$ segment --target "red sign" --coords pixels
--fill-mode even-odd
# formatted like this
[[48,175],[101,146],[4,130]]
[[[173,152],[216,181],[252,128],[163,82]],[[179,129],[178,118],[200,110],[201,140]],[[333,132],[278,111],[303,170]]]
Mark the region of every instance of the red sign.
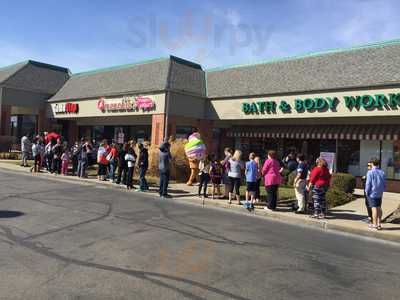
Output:
[[75,114],[79,112],[79,104],[77,103],[61,103],[59,104],[55,104],[54,107],[54,111],[56,114],[67,113],[75,113]]
[[139,96],[134,98],[125,97],[121,100],[117,101],[118,100],[107,100],[104,98],[100,98],[97,103],[97,108],[103,112],[110,111],[136,111],[140,109],[149,111],[150,110],[155,109],[155,102],[149,97]]

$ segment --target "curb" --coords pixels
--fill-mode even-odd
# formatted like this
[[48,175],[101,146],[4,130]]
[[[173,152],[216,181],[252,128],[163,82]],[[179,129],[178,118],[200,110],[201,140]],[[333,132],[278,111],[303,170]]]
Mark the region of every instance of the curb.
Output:
[[[331,223],[325,220],[318,220],[306,218],[298,218],[293,216],[289,213],[283,215],[279,213],[269,212],[262,209],[256,209],[250,213],[243,208],[242,205],[233,204],[229,204],[225,201],[223,202],[215,201],[210,199],[204,200],[193,193],[177,197],[174,194],[172,200],[179,203],[195,205],[212,208],[216,208],[234,211],[243,215],[260,217],[291,224],[299,226],[306,226],[329,231],[333,231],[337,233],[346,233],[355,235],[362,237],[373,238],[382,241],[386,241],[400,243],[400,236],[396,236],[388,234],[382,234],[382,232],[365,230]],[[78,178],[69,176],[53,175],[46,173],[39,173],[32,175],[32,173],[17,169],[18,168],[8,167],[3,164],[0,168],[11,172],[44,178],[60,182],[66,182],[90,187],[105,188],[111,188],[131,193],[131,191],[126,190],[123,186],[110,183],[111,182],[106,183],[100,182],[95,179]],[[156,198],[156,193],[151,192],[149,193],[141,193],[141,195]]]

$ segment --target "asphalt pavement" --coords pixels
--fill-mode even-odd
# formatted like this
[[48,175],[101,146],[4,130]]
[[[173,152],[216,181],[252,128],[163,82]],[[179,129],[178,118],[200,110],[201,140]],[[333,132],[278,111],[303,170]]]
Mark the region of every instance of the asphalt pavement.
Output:
[[159,199],[153,194],[131,192],[88,183],[63,182],[0,169],[0,299],[230,299],[398,299],[400,292],[399,246],[395,244],[289,224],[214,208],[176,202],[172,199]]

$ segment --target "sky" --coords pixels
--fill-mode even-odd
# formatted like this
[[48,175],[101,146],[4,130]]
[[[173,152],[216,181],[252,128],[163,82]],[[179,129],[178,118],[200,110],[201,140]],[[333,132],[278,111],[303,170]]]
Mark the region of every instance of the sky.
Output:
[[105,1],[73,0],[66,1],[46,0],[28,1],[10,0],[2,0],[0,15],[0,67],[30,59],[66,67],[74,73],[173,55],[199,63],[206,69],[238,64],[244,64],[299,55],[311,52],[350,47],[400,38],[400,23],[397,18],[400,7],[400,1],[394,0],[281,0],[221,0],[217,1],[205,0],[192,1],[120,0]]

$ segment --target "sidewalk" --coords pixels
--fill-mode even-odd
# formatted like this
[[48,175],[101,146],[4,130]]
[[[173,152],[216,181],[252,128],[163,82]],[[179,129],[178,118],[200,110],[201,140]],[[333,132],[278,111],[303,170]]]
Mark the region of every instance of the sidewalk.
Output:
[[[170,193],[173,197],[172,201],[177,201],[199,205],[210,206],[233,210],[236,212],[258,216],[266,217],[290,223],[301,225],[306,225],[321,228],[327,230],[334,230],[377,238],[392,241],[400,242],[400,224],[387,223],[383,224],[383,230],[379,231],[368,229],[367,224],[362,221],[367,214],[363,198],[359,198],[351,203],[331,209],[328,218],[324,220],[318,220],[312,219],[307,215],[302,215],[294,214],[288,207],[278,207],[278,210],[274,212],[264,210],[261,204],[251,213],[241,206],[234,204],[229,205],[227,200],[215,200],[208,198],[204,199],[197,196],[197,186],[188,187],[184,184],[170,184]],[[110,182],[100,182],[93,178],[85,179],[69,176],[62,176],[45,173],[33,174],[32,175],[59,181],[67,181],[72,183],[88,185],[100,185],[127,191],[124,186],[114,184]],[[400,195],[393,193],[385,193],[383,199],[383,206],[384,218],[393,212],[400,204]],[[28,168],[23,168],[16,164],[9,161],[0,160],[0,168],[26,173],[30,173]],[[151,188],[151,192],[145,194],[153,195],[157,194],[157,189],[155,186]],[[362,195],[362,190],[356,190],[356,195]]]

